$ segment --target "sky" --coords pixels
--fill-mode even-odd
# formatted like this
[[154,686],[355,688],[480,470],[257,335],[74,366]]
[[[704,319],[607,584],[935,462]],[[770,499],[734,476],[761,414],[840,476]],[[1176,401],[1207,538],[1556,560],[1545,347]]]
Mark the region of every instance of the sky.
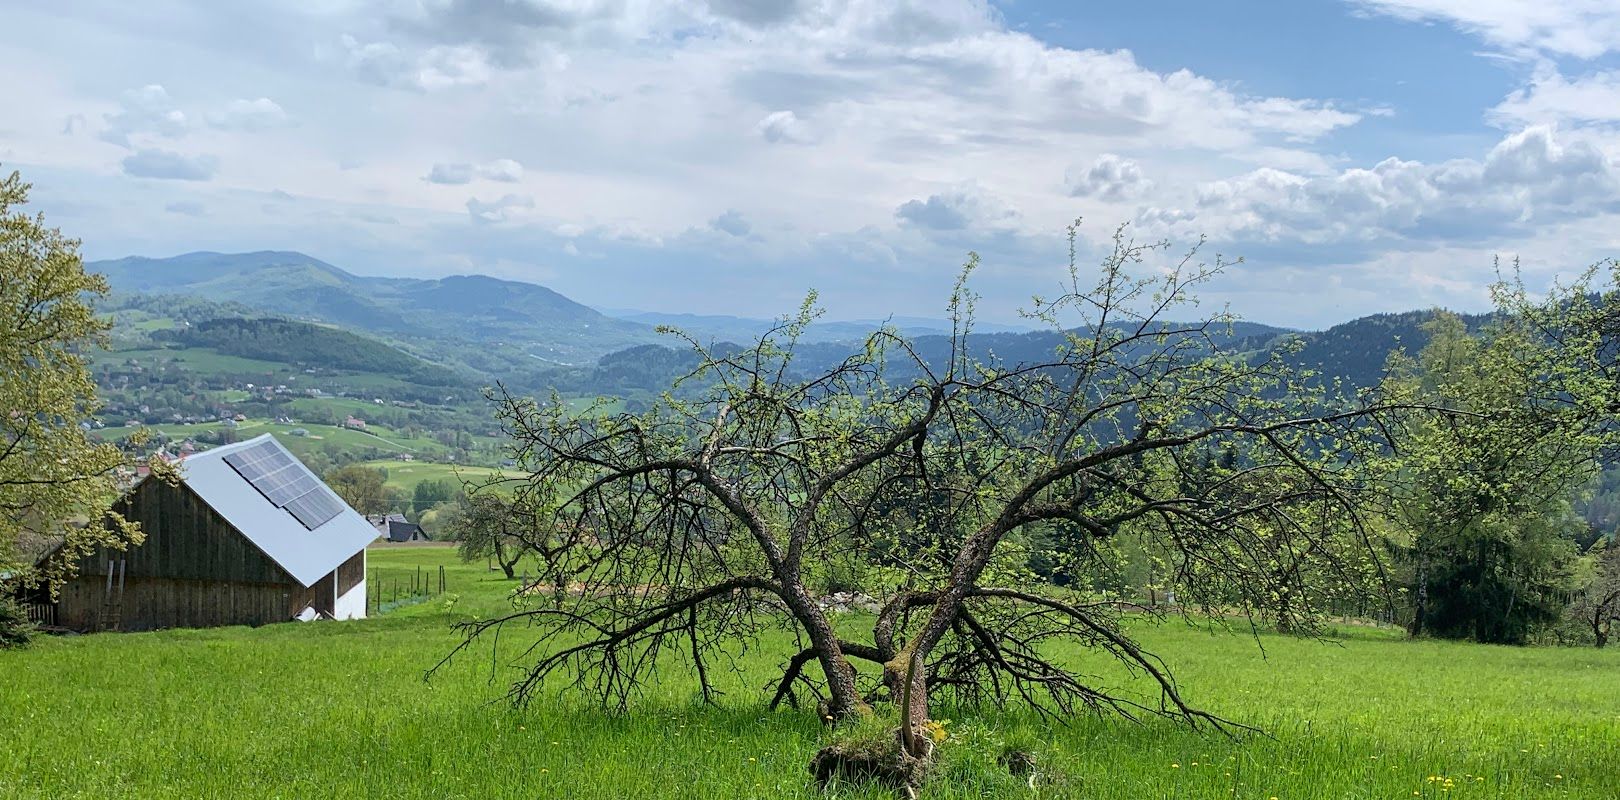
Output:
[[0,170],[18,169],[34,184],[33,207],[82,243],[86,258],[270,249],[302,251],[359,274],[430,277],[474,272],[541,283],[591,306],[761,317],[791,312],[812,287],[831,318],[940,315],[968,252],[983,258],[973,281],[983,318],[1012,323],[1034,295],[1059,295],[1068,280],[1066,226],[1078,219],[1076,258],[1084,279],[1116,235],[1169,246],[1136,268],[1165,270],[1201,241],[1196,260],[1242,259],[1198,290],[1205,304],[1257,321],[1311,329],[1365,314],[1433,306],[1484,310],[1497,259],[1516,260],[1534,287],[1620,253],[1620,4],[1609,0],[1145,0],[1135,3],[957,0],[415,0],[56,2],[0,0]]

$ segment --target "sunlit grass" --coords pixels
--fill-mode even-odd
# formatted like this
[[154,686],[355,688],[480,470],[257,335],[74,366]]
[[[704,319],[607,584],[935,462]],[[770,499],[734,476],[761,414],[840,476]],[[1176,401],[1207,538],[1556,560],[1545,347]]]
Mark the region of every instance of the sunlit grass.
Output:
[[[422,675],[452,646],[451,620],[500,611],[509,584],[480,564],[462,565],[444,547],[374,550],[372,566],[398,572],[446,564],[451,594],[366,621],[49,639],[31,651],[0,655],[0,797],[463,797],[814,797],[805,765],[826,736],[811,713],[765,712],[762,688],[789,647],[785,636],[735,654],[746,674],[726,679],[717,709],[702,706],[693,680],[673,670],[645,692],[629,716],[606,715],[585,699],[548,693],[520,712],[500,700],[511,672],[484,647],[425,682]],[[1067,726],[1052,726],[1027,713],[1004,714],[939,708],[954,735],[929,797],[1223,798],[1620,797],[1620,651],[1520,649],[1402,640],[1386,631],[1349,629],[1339,645],[1266,636],[1216,634],[1177,623],[1136,632],[1174,666],[1189,699],[1214,712],[1262,728],[1269,734],[1235,740],[1166,723],[1136,725],[1111,718],[1082,718]],[[1044,772],[1058,777],[1033,789],[994,766],[1001,747],[1032,744]],[[1117,676],[1110,663],[1095,660],[1095,670]],[[515,630],[501,649],[522,643]],[[885,796],[874,790],[846,796]]]

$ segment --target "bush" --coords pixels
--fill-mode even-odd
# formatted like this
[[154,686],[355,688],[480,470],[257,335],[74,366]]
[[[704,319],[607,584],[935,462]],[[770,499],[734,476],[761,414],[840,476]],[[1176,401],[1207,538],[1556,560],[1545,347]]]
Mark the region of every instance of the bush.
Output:
[[30,643],[35,632],[35,626],[27,617],[25,609],[12,598],[0,595],[0,649],[13,649],[25,647]]

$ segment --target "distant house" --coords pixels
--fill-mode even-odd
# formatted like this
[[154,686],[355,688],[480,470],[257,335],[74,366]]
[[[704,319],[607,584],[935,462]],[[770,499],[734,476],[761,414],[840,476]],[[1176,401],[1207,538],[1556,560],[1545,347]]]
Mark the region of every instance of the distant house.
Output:
[[357,430],[366,430],[366,422],[362,419],[351,416],[347,416],[343,422],[341,427]]
[[103,551],[80,560],[78,575],[63,587],[53,613],[57,625],[76,630],[139,630],[280,622],[298,617],[359,618],[366,616],[366,547],[378,532],[269,434],[187,457],[180,465],[181,480],[176,486],[149,477],[136,483],[113,509],[142,525],[146,540],[125,552]]
[[395,513],[384,515],[369,515],[368,519],[381,537],[390,542],[429,541],[432,539],[419,524],[410,522],[401,514]]

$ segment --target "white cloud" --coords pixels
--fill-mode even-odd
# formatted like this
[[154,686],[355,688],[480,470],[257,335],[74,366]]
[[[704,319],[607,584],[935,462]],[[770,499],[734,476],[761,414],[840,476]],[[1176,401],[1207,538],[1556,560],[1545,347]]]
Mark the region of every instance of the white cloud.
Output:
[[1307,176],[1266,168],[1232,179],[1205,183],[1197,192],[1195,213],[1152,210],[1138,224],[1186,234],[1196,229],[1241,242],[1293,242],[1323,247],[1350,244],[1399,248],[1402,242],[1489,241],[1520,235],[1532,224],[1598,216],[1620,207],[1620,170],[1603,153],[1585,141],[1562,142],[1549,127],[1534,127],[1506,136],[1481,160],[1455,160],[1433,165],[1391,157],[1368,169],[1356,168],[1325,176]]
[[1367,10],[1413,21],[1450,23],[1499,47],[1512,51],[1534,51],[1590,59],[1620,50],[1620,5],[1610,0],[1351,0]]
[[119,111],[103,116],[104,127],[99,137],[103,140],[127,148],[133,148],[131,137],[147,135],[178,139],[189,131],[189,123],[185,114],[176,108],[163,85],[151,84],[122,93]]
[[217,158],[206,155],[189,156],[166,150],[142,149],[122,159],[122,168],[125,174],[134,177],[194,181],[207,181],[213,177],[218,168]]
[[521,181],[524,173],[522,165],[517,161],[510,159],[498,159],[483,165],[480,169],[480,174],[485,178],[492,181],[511,183]]
[[1595,72],[1570,80],[1549,65],[1542,65],[1527,85],[1513,92],[1489,112],[1489,117],[1498,124],[1508,125],[1578,123],[1620,123],[1620,70]]
[[523,176],[523,168],[521,164],[511,159],[498,159],[487,163],[478,165],[467,163],[435,163],[424,178],[427,182],[446,185],[462,185],[470,183],[477,178],[496,182],[513,183],[521,181]]
[[1131,199],[1140,195],[1149,189],[1152,184],[1144,176],[1136,163],[1114,154],[1103,154],[1084,170],[1072,168],[1065,179],[1070,196],[1083,197],[1096,197],[1102,200],[1116,202]]
[[423,179],[431,183],[450,185],[463,185],[471,182],[475,173],[473,165],[464,163],[439,163],[433,165],[428,175]]
[[216,128],[228,130],[261,131],[284,125],[288,122],[288,117],[280,105],[265,96],[254,100],[239,99],[230,102],[222,109],[208,114],[207,119],[210,125]]
[[473,221],[487,223],[506,222],[525,216],[525,212],[533,209],[535,205],[532,197],[521,195],[507,194],[497,200],[485,202],[473,197],[466,202],[466,208]]
[[814,141],[814,137],[808,126],[790,110],[781,110],[770,113],[757,123],[756,129],[767,142],[807,144]]
[[933,194],[922,200],[913,199],[902,204],[894,210],[896,218],[903,224],[936,231],[983,230],[1007,226],[1018,221],[1018,212],[998,199],[988,195],[971,183],[944,192]]
[[718,15],[731,18],[746,24],[758,26],[780,24],[789,21],[804,11],[809,4],[803,0],[708,0],[709,10]]
[[744,237],[750,234],[752,230],[752,226],[739,211],[732,209],[711,220],[708,225],[711,229],[725,233],[735,237]]

